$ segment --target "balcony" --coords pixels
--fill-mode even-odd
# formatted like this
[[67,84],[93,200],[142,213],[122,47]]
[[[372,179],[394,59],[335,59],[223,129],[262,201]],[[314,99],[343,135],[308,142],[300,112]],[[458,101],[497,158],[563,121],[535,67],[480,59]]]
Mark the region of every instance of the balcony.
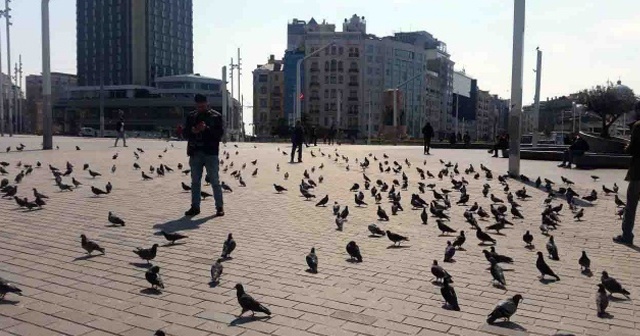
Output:
[[350,82],[349,81],[348,86],[354,87],[358,87],[359,85],[359,83],[357,82]]
[[349,52],[348,57],[353,58],[358,58],[360,56],[359,53],[350,53]]

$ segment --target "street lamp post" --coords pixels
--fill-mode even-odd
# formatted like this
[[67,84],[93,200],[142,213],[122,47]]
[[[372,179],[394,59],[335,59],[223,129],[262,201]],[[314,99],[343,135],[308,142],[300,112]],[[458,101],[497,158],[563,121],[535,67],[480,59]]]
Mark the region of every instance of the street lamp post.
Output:
[[50,47],[49,24],[49,0],[42,0],[41,8],[42,16],[42,54],[43,92],[43,149],[48,150],[52,149],[52,121],[51,98],[51,80],[50,57]]
[[9,122],[9,132],[10,136],[13,136],[14,130],[14,122],[15,117],[13,111],[13,89],[12,78],[10,42],[10,24],[11,26],[10,17],[11,19],[9,4],[10,0],[5,0],[5,7],[4,14],[6,22],[7,53],[7,69],[8,67],[7,77],[9,81],[9,86],[7,103]]
[[332,42],[311,53],[298,61],[296,67],[296,98],[295,96],[296,102],[296,107],[294,123],[295,123],[295,120],[299,120],[301,117],[301,101],[300,97],[301,93],[301,80],[300,75],[302,62],[307,59],[319,53],[329,47],[335,44],[335,42]]
[[371,143],[371,135],[372,129],[371,131],[372,123],[372,119],[371,121],[372,113],[372,94],[370,89],[369,92],[369,97],[368,116],[368,124],[367,128],[368,130],[367,141],[367,145],[370,145]]
[[539,125],[540,103],[541,75],[542,63],[542,51],[537,48],[537,52],[536,73],[536,81],[534,103],[533,129],[532,140],[532,144],[534,147],[537,146],[539,138]]
[[513,37],[512,70],[511,97],[511,109],[509,117],[509,132],[510,136],[509,157],[509,174],[517,177],[520,173],[520,135],[521,131],[520,126],[522,110],[523,61],[524,49],[525,13],[525,0],[514,0],[514,14]]

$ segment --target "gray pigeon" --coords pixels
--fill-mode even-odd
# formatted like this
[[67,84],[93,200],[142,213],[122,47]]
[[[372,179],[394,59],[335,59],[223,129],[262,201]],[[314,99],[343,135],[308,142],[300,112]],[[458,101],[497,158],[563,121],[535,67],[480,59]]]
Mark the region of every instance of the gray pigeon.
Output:
[[385,231],[381,229],[375,224],[371,224],[367,227],[370,232],[372,236],[385,236]]
[[152,289],[163,288],[164,290],[164,284],[161,277],[159,273],[161,267],[157,266],[152,266],[145,274],[145,279],[151,284],[152,288]]
[[119,217],[114,214],[110,211],[108,215],[108,221],[113,224],[116,225],[126,226],[125,225],[125,221],[123,220]]
[[622,287],[622,286],[616,279],[609,276],[607,271],[603,271],[602,274],[601,278],[601,282],[605,289],[611,294],[618,293],[622,294],[626,297],[629,298],[630,294],[627,290]]
[[315,248],[312,247],[310,252],[306,257],[306,261],[310,271],[313,273],[317,273],[318,261],[318,260],[317,256],[315,252]]
[[13,293],[22,296],[22,290],[20,289],[16,286],[4,279],[0,277],[0,300],[3,300],[6,294],[9,293]]
[[605,286],[602,284],[598,284],[598,290],[596,294],[596,298],[597,314],[598,317],[605,317],[606,315],[606,308],[608,307],[609,303],[609,298],[606,292]]
[[506,281],[504,275],[503,269],[500,267],[495,259],[491,258],[490,261],[491,264],[490,271],[493,278],[496,282],[503,286],[506,286]]
[[550,259],[558,261],[559,259],[557,246],[556,246],[554,241],[554,237],[551,235],[546,245],[547,250],[550,257]]
[[212,265],[211,270],[211,282],[214,283],[219,283],[219,281],[223,271],[223,266],[221,262],[224,260],[220,258]]
[[444,258],[444,262],[452,262],[453,260],[453,258],[456,252],[456,250],[455,248],[450,241],[447,241],[447,246],[445,249]]
[[450,279],[452,279],[451,275],[443,268],[439,266],[437,260],[433,260],[433,263],[431,267],[431,271],[437,281],[447,281],[454,282]]
[[487,321],[488,324],[492,324],[498,319],[504,319],[507,321],[516,313],[519,303],[523,299],[522,295],[518,294],[506,300],[499,302],[494,309],[488,316]]

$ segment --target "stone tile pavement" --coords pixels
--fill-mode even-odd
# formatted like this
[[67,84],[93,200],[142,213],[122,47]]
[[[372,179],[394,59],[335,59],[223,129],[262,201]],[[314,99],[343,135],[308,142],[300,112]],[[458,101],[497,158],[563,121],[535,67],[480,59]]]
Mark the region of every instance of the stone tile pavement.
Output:
[[[282,144],[230,144],[225,148],[235,166],[220,176],[234,191],[225,195],[226,217],[213,218],[213,200],[203,201],[203,214],[189,221],[181,215],[189,207],[190,194],[183,192],[179,183],[190,179],[176,170],[178,163],[186,164],[185,143],[129,139],[129,148],[112,148],[112,140],[68,138],[55,138],[60,150],[38,151],[40,138],[20,136],[0,138],[0,148],[25,143],[25,151],[0,154],[0,161],[10,162],[8,179],[20,171],[16,163],[44,164],[19,184],[19,196],[33,198],[31,187],[49,196],[48,204],[40,211],[21,211],[13,200],[0,199],[0,275],[22,287],[25,296],[8,295],[0,304],[0,336],[9,335],[150,335],[160,327],[170,335],[384,336],[407,335],[640,335],[639,280],[640,249],[611,244],[611,237],[620,231],[613,196],[602,196],[593,206],[585,207],[585,221],[575,222],[565,207],[560,228],[553,233],[560,251],[560,261],[547,261],[563,280],[553,283],[540,283],[535,265],[535,251],[544,249],[546,239],[538,230],[544,192],[528,187],[533,199],[522,203],[525,218],[496,238],[498,252],[514,257],[515,263],[504,266],[508,290],[493,287],[482,248],[461,215],[466,207],[453,205],[451,227],[467,232],[466,250],[457,252],[454,263],[441,263],[453,276],[462,311],[444,310],[439,288],[431,283],[430,265],[433,259],[441,260],[448,237],[440,237],[433,217],[426,226],[421,224],[418,210],[411,210],[408,201],[419,180],[415,166],[437,172],[442,166],[438,160],[458,162],[461,169],[482,163],[497,173],[506,172],[507,160],[489,157],[484,151],[435,149],[432,156],[423,156],[419,147],[320,146],[312,150],[334,155],[334,149],[351,159],[349,165],[319,156],[313,158],[305,148],[304,164],[289,164],[280,151],[291,148]],[[408,158],[412,168],[404,166],[410,182],[409,191],[402,191],[404,210],[387,223],[378,222],[373,199],[365,192],[369,207],[356,208],[349,188],[355,182],[363,184],[362,175],[354,161],[370,153],[381,159],[384,152],[399,163]],[[557,169],[554,162],[522,161],[522,172],[535,179],[538,175],[560,182],[560,173],[576,182],[580,194],[617,182],[623,195],[626,188],[621,170],[582,171]],[[297,189],[304,170],[316,166],[312,179],[325,178],[314,193],[349,206],[350,214],[343,232],[336,231],[330,207],[318,208],[302,199]],[[615,299],[608,310],[614,318],[601,319],[596,316],[594,297],[601,270],[606,270],[632,292],[631,300]],[[150,247],[154,242],[161,245],[154,264],[159,265],[167,288],[159,294],[149,294],[140,261],[132,251],[136,247]],[[233,286],[240,281],[249,293],[273,311],[271,319],[235,319],[240,312]],[[486,325],[486,317],[498,301],[518,293],[525,297],[511,323],[494,326]],[[209,287],[209,267],[218,258],[225,236],[232,231],[238,246],[231,260],[225,262],[221,285]],[[49,163],[63,170],[66,160],[76,165],[73,176],[85,185],[71,192],[59,192],[47,167]],[[367,224],[373,223],[409,237],[408,247],[393,249],[386,238],[368,238]],[[138,161],[145,171],[163,162],[177,171],[145,182],[133,167],[135,147],[145,148]],[[497,180],[476,180],[466,175],[472,199],[487,209],[491,201],[480,194],[482,184],[489,183],[498,197],[506,199]],[[86,258],[78,240],[82,233],[106,248],[106,255]],[[360,264],[348,263],[344,245],[352,239],[359,244],[365,261]],[[158,230],[179,231],[189,236],[186,243],[167,247]],[[319,259],[319,274],[307,274],[304,256],[315,246]],[[577,260],[584,249],[592,259],[593,278],[581,275]],[[390,183],[400,175],[378,173],[376,161],[366,174]],[[114,192],[104,197],[94,197],[89,186],[103,187],[110,180]],[[110,227],[106,216],[112,210],[126,221],[126,227]],[[528,229],[534,234],[536,249],[526,250],[520,236]],[[242,174],[248,187],[242,188],[228,173],[247,164]],[[86,163],[104,175],[93,179],[81,166]],[[276,195],[272,183],[284,185],[290,191]],[[448,180],[434,180],[438,188],[451,188]],[[258,176],[251,177],[253,159],[257,159]],[[513,191],[523,184],[509,180]],[[592,173],[601,177],[599,183],[591,180]],[[433,197],[429,192],[422,197],[430,201]],[[390,203],[382,203],[389,214]],[[285,171],[292,176],[284,181]],[[109,172],[114,163],[118,170]]]

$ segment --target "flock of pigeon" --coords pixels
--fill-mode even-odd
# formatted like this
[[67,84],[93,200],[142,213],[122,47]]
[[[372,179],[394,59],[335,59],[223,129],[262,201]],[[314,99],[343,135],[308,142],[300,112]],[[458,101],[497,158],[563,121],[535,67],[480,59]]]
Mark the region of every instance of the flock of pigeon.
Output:
[[[555,262],[560,260],[557,246],[552,233],[559,229],[565,201],[575,221],[581,221],[585,210],[580,204],[598,201],[599,193],[594,190],[582,197],[572,189],[574,182],[561,176],[561,185],[540,176],[534,181],[523,175],[513,179],[506,175],[495,175],[499,185],[490,185],[494,179],[494,171],[481,164],[478,171],[472,164],[461,172],[457,163],[440,161],[441,169],[435,174],[418,166],[414,167],[419,177],[419,181],[410,181],[407,173],[413,166],[407,158],[401,164],[385,154],[380,159],[371,153],[362,158],[352,160],[335,149],[331,154],[318,149],[309,153],[314,158],[320,156],[349,170],[362,170],[362,180],[349,187],[356,208],[366,208],[375,204],[379,223],[366,226],[372,238],[386,236],[396,247],[409,240],[408,236],[380,228],[400,211],[404,211],[402,193],[412,187],[418,188],[410,197],[409,208],[419,213],[420,222],[428,226],[430,218],[435,218],[436,227],[443,237],[453,237],[446,242],[442,262],[453,262],[463,249],[467,239],[464,230],[456,230],[451,223],[460,221],[451,217],[452,202],[466,208],[463,217],[481,245],[490,248],[482,251],[488,263],[494,286],[506,289],[507,283],[501,264],[513,263],[512,257],[496,252],[497,241],[491,232],[504,236],[500,231],[508,227],[518,227],[511,221],[524,218],[519,202],[528,202],[532,198],[525,187],[512,189],[514,179],[531,187],[544,190],[548,195],[542,203],[540,233],[547,236],[546,249],[549,259]],[[41,161],[32,166],[18,161],[15,165],[19,170],[12,183],[5,176],[0,183],[1,198],[13,198],[19,207],[30,211],[44,208],[49,197],[33,189],[33,202],[28,197],[18,196],[18,185],[36,169],[42,168]],[[453,276],[434,259],[431,271],[440,290],[447,309],[462,310],[453,283]],[[597,286],[596,301],[597,314],[601,317],[607,316],[606,309],[609,303],[609,295],[621,294],[628,298],[630,293],[614,278],[602,270],[601,281]],[[164,288],[159,266],[150,264],[156,257],[159,245],[155,244],[149,248],[138,248],[132,252],[149,265],[145,277],[152,289],[158,291]],[[73,175],[75,166],[67,161],[65,172],[53,166],[48,166],[57,187],[62,191],[75,191],[83,186]],[[523,298],[519,293],[498,303],[488,315],[487,322],[491,324],[500,319],[508,320],[514,314]],[[306,201],[316,199],[315,191],[324,178],[320,174],[315,182],[311,175],[324,168],[324,160],[321,164],[304,171],[298,191]],[[222,254],[211,267],[211,283],[217,285],[223,273],[222,263],[230,258],[237,245],[230,232],[223,244]],[[271,315],[269,309],[247,294],[240,283],[235,288],[242,315],[248,311]],[[247,167],[246,163],[234,169],[231,152],[224,150],[220,160],[221,172],[236,179],[240,187],[247,186],[241,174]],[[483,180],[482,197],[489,198],[491,203],[487,210],[477,204],[467,190],[469,182]],[[338,231],[342,231],[350,213],[348,205],[334,201],[331,208]],[[136,161],[132,169],[141,171],[142,180],[151,180],[174,171],[171,167],[161,163],[158,167],[151,166],[147,174]],[[535,265],[542,279],[550,277],[557,281],[561,280],[546,260],[543,251],[538,251]],[[105,255],[105,249],[82,233],[80,246],[90,255],[97,252]],[[349,261],[357,263],[365,262],[356,240],[345,245]],[[319,263],[314,247],[305,257],[309,273],[319,273]],[[610,189],[602,185],[604,195],[614,194],[619,217],[623,215],[625,203],[617,196],[618,188],[616,184]],[[0,300],[8,293],[22,294],[18,287],[0,277]],[[585,250],[577,260],[583,274],[591,274],[591,262]],[[103,189],[92,184],[91,191],[96,197],[109,195],[114,187],[108,182]],[[160,232],[170,244],[189,238],[178,232]],[[107,219],[114,226],[125,226],[125,220],[109,211]],[[527,230],[522,237],[526,249],[533,249],[534,234]],[[85,163],[82,169],[95,181],[103,175]],[[390,182],[379,179],[374,181],[369,176],[376,166],[381,176],[392,176]],[[315,203],[315,207],[324,208],[331,204],[328,194]],[[11,164],[3,161],[0,165],[0,174],[8,176]],[[272,184],[277,194],[290,192],[284,185]],[[253,160],[251,176],[256,177],[258,173],[257,160]],[[146,151],[138,147],[134,154],[137,161]],[[178,163],[177,169],[187,176],[191,172]],[[230,186],[221,181],[223,191],[234,192]],[[450,188],[436,188],[438,182],[451,184]],[[483,228],[479,224],[489,220],[496,222]],[[182,182],[181,186],[184,191],[189,191],[191,186]],[[383,203],[390,204],[391,218],[387,212]],[[212,197],[209,193],[201,191],[202,198]],[[432,195],[431,203],[424,200],[425,195]],[[498,193],[506,194],[506,201],[499,197]],[[289,179],[289,172],[284,173],[284,181]],[[115,173],[117,168],[114,163],[110,172]],[[276,163],[276,170],[280,173],[280,165]],[[71,185],[63,180],[70,177]],[[117,161],[118,153],[111,158]],[[287,158],[287,153],[278,149]],[[155,335],[164,335],[161,330]],[[25,149],[22,144],[17,150]]]

